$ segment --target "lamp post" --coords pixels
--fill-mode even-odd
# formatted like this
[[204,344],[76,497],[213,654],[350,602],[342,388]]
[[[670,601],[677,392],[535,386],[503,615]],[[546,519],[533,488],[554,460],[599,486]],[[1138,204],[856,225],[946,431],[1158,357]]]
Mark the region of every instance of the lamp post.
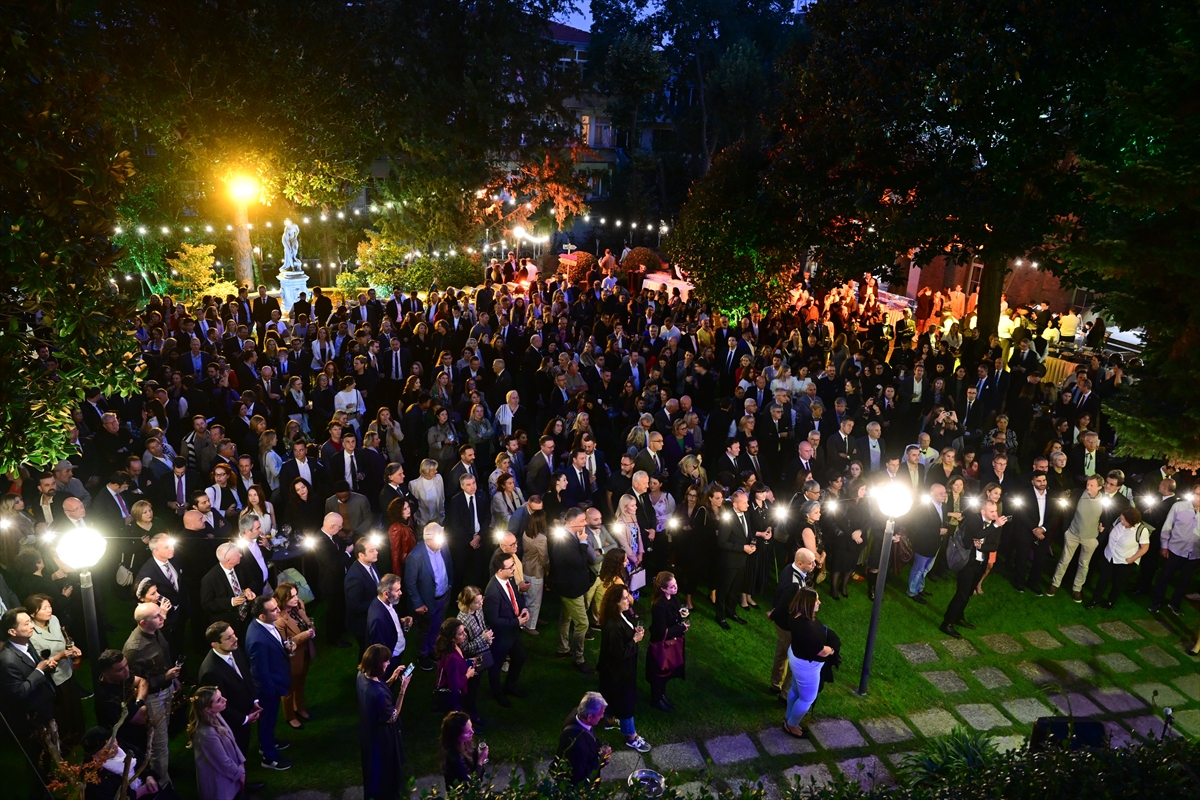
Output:
[[887,572],[895,526],[894,521],[908,512],[914,501],[909,490],[899,482],[891,482],[878,487],[873,495],[880,510],[887,519],[883,536],[875,596],[866,644],[858,694],[863,697],[867,691],[878,626],[886,583]]
[[247,176],[234,176],[228,183],[230,194],[235,204],[234,236],[233,245],[235,260],[235,277],[239,285],[252,287],[254,280],[253,255],[250,242],[248,212],[248,204],[259,196],[259,186],[255,180]]
[[[94,529],[84,527],[68,529],[58,541],[56,551],[60,558],[72,569],[80,572],[80,583],[83,594],[83,605],[86,633],[90,658],[94,664],[101,651],[99,643],[99,631],[91,569],[104,555],[107,543],[104,537]],[[99,679],[93,668],[93,682]]]

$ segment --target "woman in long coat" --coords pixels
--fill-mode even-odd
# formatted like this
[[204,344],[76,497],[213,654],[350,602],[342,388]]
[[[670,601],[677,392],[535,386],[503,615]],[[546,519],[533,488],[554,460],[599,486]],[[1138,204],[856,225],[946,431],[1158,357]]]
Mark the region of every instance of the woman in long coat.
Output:
[[[404,785],[403,767],[406,761],[399,718],[405,693],[411,676],[403,677],[402,664],[386,678],[391,654],[383,645],[373,644],[363,655],[356,678],[359,716],[360,751],[363,776],[363,800],[398,800]],[[394,697],[390,686],[399,682],[399,689]]]
[[637,733],[634,717],[637,695],[637,675],[638,645],[645,634],[627,615],[634,599],[624,585],[613,584],[605,594],[599,621],[602,630],[599,663],[599,683],[601,693],[608,702],[608,713],[619,720],[621,733],[625,736],[627,746],[640,752],[649,752],[651,746]]

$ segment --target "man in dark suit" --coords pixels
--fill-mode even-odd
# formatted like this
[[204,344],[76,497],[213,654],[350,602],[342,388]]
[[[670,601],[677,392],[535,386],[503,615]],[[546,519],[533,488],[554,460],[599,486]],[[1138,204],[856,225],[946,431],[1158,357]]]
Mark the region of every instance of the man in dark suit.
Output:
[[130,517],[129,505],[123,495],[129,485],[129,475],[122,470],[111,474],[108,478],[105,487],[97,491],[92,501],[88,516],[91,523],[101,527],[102,532],[110,536],[114,536],[123,531],[126,519]]
[[1037,469],[1032,475],[1030,488],[1013,493],[1006,506],[1013,509],[1012,520],[1006,533],[1014,542],[1010,567],[1014,586],[1018,592],[1024,592],[1028,588],[1037,596],[1042,596],[1041,584],[1047,560],[1052,554],[1051,539],[1061,516],[1049,495],[1047,473]]
[[445,550],[446,538],[443,528],[435,523],[428,523],[422,533],[422,541],[417,544],[406,559],[404,581],[408,588],[411,606],[421,624],[422,639],[419,662],[422,669],[431,671],[435,663],[432,658],[436,641],[454,583],[453,563]]
[[[524,597],[517,592],[514,584],[515,566],[515,556],[497,550],[491,560],[492,578],[485,589],[483,609],[487,626],[495,633],[491,648],[494,659],[493,665],[489,670],[489,683],[496,702],[503,707],[510,707],[512,703],[508,696],[525,697],[527,693],[516,686],[526,658],[520,629],[528,622],[529,612],[525,607]],[[506,680],[501,684],[501,668],[507,659],[509,664]]]
[[549,436],[542,436],[539,441],[539,451],[530,460],[526,468],[524,486],[526,495],[533,494],[544,495],[548,489],[554,469],[554,439]]
[[173,653],[185,653],[184,631],[188,616],[188,595],[183,586],[183,571],[175,560],[175,539],[164,532],[150,537],[149,545],[151,556],[140,568],[134,580],[134,588],[138,587],[145,578],[154,581],[160,596],[170,601],[170,606],[163,629]]
[[748,624],[737,613],[737,600],[748,555],[754,552],[754,537],[748,512],[749,500],[745,492],[739,490],[733,493],[731,500],[732,509],[727,513],[722,513],[718,531],[717,546],[720,558],[720,570],[716,595],[716,620],[718,625],[726,630],[730,629],[727,619],[731,619],[740,624]]
[[302,442],[296,442],[293,446],[292,459],[285,462],[280,470],[280,494],[286,497],[288,491],[298,477],[307,480],[319,497],[324,496],[329,479],[327,471],[321,462],[308,456],[307,446]]
[[767,473],[765,469],[763,460],[760,456],[760,448],[757,438],[750,438],[746,441],[746,445],[739,457],[740,472],[750,472],[754,474],[758,482],[765,482]]
[[377,595],[369,605],[366,615],[366,647],[376,644],[383,645],[392,655],[393,660],[398,659],[406,647],[405,632],[411,628],[413,621],[412,616],[400,617],[396,609],[402,595],[401,578],[397,575],[389,573],[382,576],[379,582]]
[[320,287],[315,287],[313,291],[313,299],[312,303],[313,319],[314,323],[318,326],[325,325],[332,313],[333,308],[331,299],[323,294]]
[[591,474],[587,467],[589,459],[585,449],[581,448],[572,451],[569,463],[565,470],[567,485],[562,505],[570,507],[588,507],[593,505],[593,483]]
[[1083,444],[1076,444],[1070,451],[1068,462],[1068,470],[1078,483],[1084,483],[1089,475],[1099,475],[1103,483],[1103,477],[1109,472],[1107,454],[1099,450],[1099,435],[1094,432],[1090,432],[1085,435]]
[[208,626],[204,634],[211,648],[202,663],[197,677],[201,686],[216,686],[228,703],[221,715],[229,726],[240,749],[247,760],[251,759],[250,742],[251,725],[258,720],[263,711],[257,700],[258,692],[249,658],[239,647],[239,639],[233,626],[226,622],[218,621]]
[[653,431],[646,435],[646,447],[637,453],[635,457],[635,469],[645,471],[648,476],[657,476],[665,482],[666,478],[666,472],[663,460],[662,451],[664,444],[663,435],[657,431]]
[[475,464],[476,454],[474,446],[467,444],[463,444],[458,449],[460,460],[450,471],[449,478],[446,483],[445,490],[448,499],[461,492],[460,482],[461,476],[468,475],[474,478],[479,482],[479,475]]
[[925,579],[931,568],[948,532],[948,520],[946,507],[947,489],[943,484],[935,483],[929,490],[929,502],[917,502],[901,522],[901,526],[907,531],[913,550],[913,558],[908,587],[908,596],[918,604],[925,605],[930,593],[925,591]]
[[456,581],[453,585],[456,595],[465,585],[480,585],[486,576],[486,553],[492,549],[485,546],[491,534],[492,520],[490,502],[484,493],[478,493],[478,482],[472,476],[463,474],[459,480],[460,491],[446,503],[445,528],[449,552],[454,564]]
[[271,311],[281,311],[278,299],[268,296],[266,286],[260,285],[258,289],[258,296],[252,301],[252,317],[261,343],[264,336],[267,323],[271,321]]
[[556,755],[567,762],[571,771],[570,780],[572,784],[578,785],[594,779],[604,760],[611,756],[611,747],[597,743],[594,731],[604,718],[607,707],[604,697],[596,692],[587,692],[573,714],[565,723],[561,732]]
[[1000,527],[1008,521],[1006,517],[998,517],[996,504],[989,500],[984,500],[978,512],[966,513],[956,534],[966,546],[968,551],[968,561],[956,574],[956,591],[946,610],[939,630],[954,638],[962,638],[955,625],[975,630],[974,625],[965,620],[965,609],[986,569],[988,559],[987,552],[995,551],[1000,539]]
[[734,438],[729,438],[726,443],[724,454],[717,460],[712,473],[713,477],[722,473],[727,472],[737,477],[740,473],[741,466],[739,459],[741,452],[741,442]]
[[838,432],[825,440],[825,450],[827,465],[827,474],[841,474],[849,467],[850,463],[858,458],[857,444],[852,435],[854,424],[853,419],[847,418],[841,424]]
[[249,617],[249,603],[258,595],[250,588],[243,585],[237,574],[237,569],[243,557],[241,549],[233,542],[224,542],[215,549],[218,561],[203,577],[200,584],[200,602],[206,625],[221,621],[234,625],[235,630],[244,634]]
[[189,343],[190,350],[187,354],[180,358],[179,363],[180,373],[192,375],[197,382],[205,380],[207,367],[212,361],[212,356],[203,351],[200,339],[192,338]]
[[771,609],[767,616],[774,622],[777,635],[776,651],[774,657],[771,678],[771,692],[785,698],[788,692],[784,679],[787,671],[788,655],[792,639],[790,630],[791,604],[798,591],[809,586],[814,575],[815,563],[815,554],[805,547],[799,547],[793,557],[793,563],[784,568],[779,577]]
[[38,754],[47,749],[46,726],[53,721],[55,688],[51,676],[60,659],[68,656],[59,653],[44,659],[36,653],[30,641],[34,633],[34,625],[30,616],[23,607],[17,606],[6,611],[0,619],[0,637],[6,642],[0,649],[0,708],[18,740],[32,745],[32,753]]
[[347,545],[341,535],[343,520],[340,514],[333,512],[325,514],[321,530],[315,537],[317,543],[313,549],[317,566],[318,577],[317,582],[318,598],[327,605],[324,630],[329,641],[337,647],[350,647],[349,643],[344,641],[343,636],[345,629],[345,597],[344,590],[345,574],[350,562]]
[[358,643],[360,657],[367,646],[367,611],[377,594],[380,578],[376,568],[379,550],[378,545],[373,542],[371,537],[365,536],[359,538],[354,545],[354,561],[346,571],[344,583],[346,625]]
[[255,598],[251,612],[255,618],[248,627],[246,639],[253,678],[258,688],[258,702],[262,709],[259,719],[259,737],[263,769],[288,770],[292,764],[279,756],[279,750],[288,746],[286,742],[275,740],[275,727],[282,699],[291,689],[291,673],[287,651],[275,623],[281,613],[277,602],[272,595]]

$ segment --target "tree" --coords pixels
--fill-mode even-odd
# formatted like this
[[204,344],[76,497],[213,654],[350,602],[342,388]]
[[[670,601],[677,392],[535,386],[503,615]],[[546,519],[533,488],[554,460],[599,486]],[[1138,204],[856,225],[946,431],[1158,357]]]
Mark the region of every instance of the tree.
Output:
[[668,68],[664,57],[649,34],[630,33],[616,39],[608,50],[605,59],[605,86],[608,92],[607,111],[613,118],[627,120],[629,143],[627,154],[631,160],[630,209],[635,215],[641,211],[639,174],[645,165],[640,153],[640,113],[653,95],[661,90],[668,76]]
[[1087,133],[1079,153],[1081,173],[1092,202],[1076,216],[1062,218],[1060,228],[1047,238],[1048,266],[1073,284],[1094,289],[1104,314],[1126,330],[1144,330],[1143,369],[1133,370],[1137,383],[1105,399],[1106,417],[1117,431],[1120,453],[1147,458],[1166,458],[1186,470],[1200,468],[1200,407],[1195,400],[1195,387],[1200,378],[1200,310],[1187,289],[1194,284],[1194,265],[1200,261],[1200,207],[1195,188],[1200,177],[1200,121],[1195,100],[1200,96],[1200,15],[1195,4],[1177,4],[1163,20],[1145,19],[1138,36],[1144,42],[1133,60],[1110,81],[1104,104],[1088,117]]
[[[5,109],[5,123],[0,129],[0,251],[4,253],[0,292],[0,369],[6,378],[0,385],[0,469],[7,472],[26,462],[41,466],[73,455],[71,411],[82,401],[85,387],[95,386],[110,394],[132,394],[138,378],[137,344],[129,323],[134,313],[129,296],[121,294],[112,279],[119,252],[111,245],[112,214],[134,169],[128,152],[122,150],[108,113],[112,78],[87,32],[56,12],[50,3],[0,6],[0,23],[7,32],[0,45],[0,106]],[[57,375],[47,371],[37,352],[42,346],[61,361]]]

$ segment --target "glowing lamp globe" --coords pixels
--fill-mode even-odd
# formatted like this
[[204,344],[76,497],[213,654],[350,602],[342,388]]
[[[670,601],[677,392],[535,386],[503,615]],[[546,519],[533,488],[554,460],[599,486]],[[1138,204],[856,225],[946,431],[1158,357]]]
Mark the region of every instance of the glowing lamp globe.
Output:
[[254,199],[258,194],[258,186],[255,180],[246,176],[239,176],[232,179],[229,184],[229,190],[232,198],[241,202],[247,203]]
[[894,519],[907,513],[911,507],[913,502],[912,494],[903,486],[897,482],[891,482],[878,487],[874,495],[881,511],[886,517]]
[[90,528],[73,528],[65,532],[59,540],[57,547],[57,553],[71,569],[79,571],[88,570],[101,560],[106,550],[107,542],[101,534]]

